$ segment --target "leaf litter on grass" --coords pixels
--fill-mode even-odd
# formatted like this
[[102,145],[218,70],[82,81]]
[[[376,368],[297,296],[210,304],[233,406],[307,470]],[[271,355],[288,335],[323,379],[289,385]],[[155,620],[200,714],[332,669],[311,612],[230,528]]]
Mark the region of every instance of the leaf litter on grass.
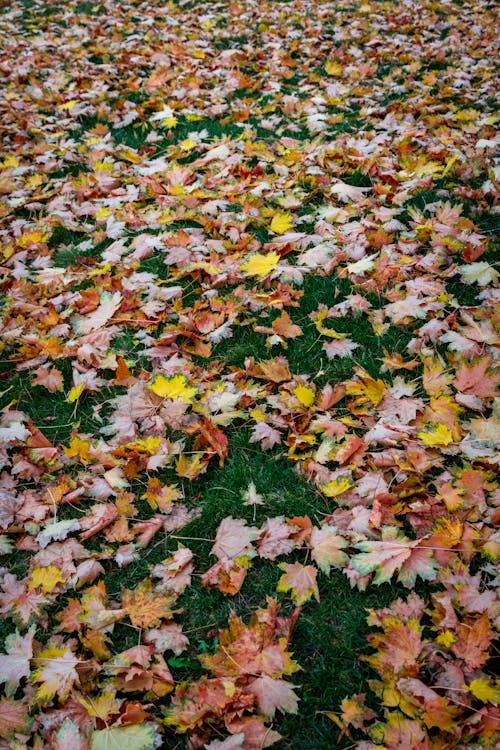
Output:
[[[14,0],[0,12],[3,82],[1,188],[2,365],[0,548],[3,562],[0,608],[7,636],[1,657],[0,747],[42,750],[177,747],[252,750],[294,741],[286,714],[295,714],[296,745],[427,750],[498,745],[500,689],[495,677],[499,617],[498,448],[500,430],[498,356],[498,274],[495,263],[499,168],[495,105],[496,9],[489,2],[319,2],[119,3],[24,3]],[[379,605],[369,608],[367,642],[352,656],[367,666],[365,690],[308,713],[307,673],[294,653],[294,626],[314,618],[338,575],[373,605],[373,586],[381,585]],[[305,740],[303,728],[324,721],[321,738]],[[280,497],[286,461],[297,477]],[[318,680],[319,653],[305,660]],[[268,453],[276,461],[274,473],[261,462]],[[297,501],[306,486],[312,501]],[[246,457],[228,466],[239,450]]]

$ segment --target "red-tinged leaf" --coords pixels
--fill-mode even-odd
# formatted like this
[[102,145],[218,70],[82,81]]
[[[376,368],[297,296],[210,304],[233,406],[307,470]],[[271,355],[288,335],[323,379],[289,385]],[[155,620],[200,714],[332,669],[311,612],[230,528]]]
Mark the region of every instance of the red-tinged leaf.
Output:
[[186,587],[191,584],[191,576],[193,572],[193,553],[189,549],[181,547],[174,554],[152,569],[151,574],[155,577],[160,579],[158,586],[162,589],[175,592],[177,594],[182,593]]
[[253,680],[248,684],[247,691],[256,696],[257,701],[260,711],[268,717],[273,718],[276,710],[288,713],[296,713],[298,706],[297,697],[294,692],[294,685],[284,680],[276,679],[264,675]]
[[42,608],[46,601],[46,597],[36,589],[26,589],[26,582],[17,581],[16,577],[10,574],[4,576],[3,584],[4,592],[0,596],[0,605],[2,613],[12,613],[15,619],[19,621],[24,625],[28,625],[31,620],[39,621],[42,616]]
[[262,750],[273,745],[282,738],[278,732],[265,725],[263,717],[256,716],[246,716],[241,718],[236,717],[227,722],[227,726],[228,730],[234,733],[242,733],[244,736],[243,746],[244,750]]
[[117,366],[115,372],[114,384],[118,386],[130,386],[135,382],[135,378],[132,376],[126,361],[123,357],[119,356],[117,358]]
[[80,520],[80,527],[83,531],[80,537],[84,540],[89,538],[108,526],[117,519],[118,513],[115,505],[107,503],[93,505],[89,513]]
[[489,648],[494,635],[490,625],[488,615],[485,613],[476,620],[471,622],[465,622],[458,625],[457,630],[457,639],[451,648],[452,652],[465,663],[466,667],[471,670],[477,670],[484,666],[489,657]]
[[244,694],[241,690],[237,689],[235,683],[229,677],[209,679],[204,677],[197,682],[184,682],[177,686],[165,715],[165,723],[183,732],[201,727],[207,722],[209,726],[226,715],[233,716],[246,710],[251,710],[255,700],[253,696]]
[[298,667],[286,649],[292,623],[291,618],[279,618],[276,603],[272,600],[268,600],[268,608],[256,610],[247,627],[236,615],[231,616],[228,630],[221,631],[219,637],[219,650],[213,655],[203,655],[200,659],[203,665],[217,676],[232,676],[236,678],[264,674],[277,679],[296,671]]
[[486,357],[476,363],[470,366],[464,363],[458,371],[453,383],[456,389],[462,393],[468,394],[472,394],[480,398],[489,397],[493,397],[498,394],[498,390],[500,383],[500,375],[496,374],[490,375],[487,374],[491,364],[490,359]]
[[87,316],[76,316],[73,320],[74,330],[79,334],[85,334],[100,328],[111,318],[120,306],[122,299],[122,295],[118,292],[114,294],[105,292],[101,295],[99,305],[96,310]]
[[432,555],[432,551],[426,548],[419,548],[420,540],[409,540],[396,529],[386,528],[383,532],[383,540],[360,542],[353,546],[362,552],[351,559],[350,563],[353,568],[363,575],[376,571],[373,583],[378,584],[389,581],[395,572],[399,571],[398,580],[408,586],[413,584],[417,575],[427,580],[434,580],[436,576],[436,565]]
[[224,466],[224,460],[228,453],[228,440],[225,434],[208,420],[204,419],[199,429],[199,435],[196,439],[193,446],[196,451],[202,448],[206,450],[205,445],[212,452],[219,456],[219,466]]
[[369,614],[367,621],[369,625],[381,627],[386,618],[396,618],[404,622],[411,619],[420,621],[424,613],[426,604],[424,600],[414,592],[408,595],[407,599],[397,598],[387,607],[375,610],[369,610]]
[[298,530],[297,527],[286,522],[283,516],[267,519],[261,531],[261,534],[257,543],[257,548],[259,556],[265,559],[273,560],[280,555],[287,554],[298,546],[294,536]]
[[33,381],[33,385],[44,386],[49,392],[53,393],[57,391],[61,391],[63,388],[63,382],[61,372],[54,367],[50,368],[42,366],[35,371],[36,378]]
[[219,560],[230,559],[235,559],[243,556],[250,557],[255,554],[253,550],[252,543],[259,535],[259,531],[252,527],[248,527],[245,521],[229,518],[225,518],[218,527],[215,542],[210,552],[217,556]]
[[369,636],[370,645],[378,650],[376,654],[364,658],[370,665],[382,674],[385,669],[397,675],[404,670],[405,674],[418,674],[418,667],[417,662],[424,646],[421,637],[421,627],[416,620],[410,620],[405,623],[396,618],[392,617],[382,621],[383,633],[376,633]]
[[0,700],[0,737],[5,740],[9,740],[13,738],[15,734],[28,734],[34,719],[29,714],[29,708],[24,702],[2,697]]
[[241,561],[238,561],[229,558],[220,560],[201,576],[201,584],[210,588],[217,588],[223,593],[233,596],[239,592],[247,575],[249,564],[244,557]]
[[251,443],[260,442],[263,449],[266,450],[271,448],[282,441],[282,437],[280,432],[264,422],[259,422],[254,428],[249,442]]
[[6,654],[0,654],[0,682],[6,683],[6,695],[9,697],[15,693],[17,687],[22,679],[29,676],[30,672],[30,661],[33,655],[33,640],[36,629],[33,625],[23,637],[17,631],[13,634],[8,635],[5,640],[5,644]]
[[302,335],[302,330],[299,325],[294,324],[289,315],[286,311],[283,311],[280,317],[274,320],[272,324],[272,328],[280,337],[292,339]]
[[293,600],[299,607],[314,596],[319,602],[319,593],[316,581],[317,571],[315,567],[308,565],[304,566],[299,563],[288,564],[283,562],[279,567],[285,571],[278,583],[277,590],[284,592],[290,591]]

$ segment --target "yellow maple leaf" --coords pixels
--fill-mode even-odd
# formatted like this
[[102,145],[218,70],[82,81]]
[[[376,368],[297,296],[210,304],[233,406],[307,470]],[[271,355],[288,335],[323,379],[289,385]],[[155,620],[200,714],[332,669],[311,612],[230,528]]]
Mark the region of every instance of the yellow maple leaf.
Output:
[[346,394],[357,396],[356,401],[356,406],[361,406],[369,401],[376,407],[382,400],[386,390],[384,382],[379,379],[375,380],[365,371],[358,367],[356,373],[360,379],[359,381],[348,381],[346,384]]
[[268,417],[261,409],[257,408],[256,408],[249,412],[249,416],[253,419],[258,423],[262,422],[266,422]]
[[147,387],[157,395],[163,398],[168,398],[174,400],[180,399],[186,403],[191,403],[198,391],[197,387],[188,385],[188,381],[185,375],[178,374],[173,376],[167,377],[160,374],[155,377],[153,382]]
[[122,447],[129,449],[142,453],[146,453],[150,455],[155,455],[158,451],[160,447],[161,443],[160,439],[155,436],[149,436],[143,439],[138,439],[132,442],[126,444]]
[[353,485],[352,481],[347,477],[339,477],[321,486],[322,492],[328,497],[335,497],[345,492],[350,489]]
[[31,574],[31,579],[28,584],[28,589],[33,589],[37,588],[41,589],[43,593],[50,593],[59,583],[63,583],[65,580],[61,570],[57,567],[53,565],[47,565],[49,566],[35,568]]
[[500,703],[500,684],[499,680],[494,686],[486,678],[482,677],[472,681],[469,686],[469,689],[476,698],[485,703],[489,702],[495,704]]
[[246,262],[240,266],[241,270],[248,276],[258,276],[262,278],[266,276],[275,270],[279,261],[279,255],[274,251],[273,251],[265,255],[258,253],[251,254]]
[[197,452],[193,456],[189,457],[182,453],[176,463],[176,472],[178,476],[193,479],[206,470],[206,462],[203,462],[203,455],[201,452]]
[[297,399],[303,406],[307,407],[311,406],[314,402],[315,398],[315,392],[312,387],[299,384],[294,388],[293,392]]
[[110,714],[118,713],[120,706],[120,702],[115,698],[116,692],[112,687],[107,687],[101,695],[88,699],[82,695],[75,696],[78,702],[86,709],[90,716],[98,718],[105,721]]
[[278,212],[274,216],[271,222],[270,229],[273,232],[277,234],[283,234],[291,229],[293,225],[293,217],[290,213]]
[[188,264],[183,270],[184,274],[199,270],[203,271],[210,275],[220,275],[222,272],[221,268],[212,263],[205,261],[200,261]]
[[77,103],[78,105],[78,100],[74,99],[66,102],[62,104],[58,105],[58,109],[62,111],[71,110]]
[[436,642],[448,648],[456,641],[456,637],[451,630],[446,630],[439,634],[436,639]]
[[430,426],[425,430],[420,430],[417,434],[424,444],[429,447],[446,446],[453,442],[452,434],[449,428],[445,424],[439,423],[440,424]]
[[330,60],[325,63],[325,70],[327,73],[329,75],[337,77],[341,75],[343,71],[343,67],[339,63]]
[[[104,206],[102,206],[94,215],[97,220],[102,220],[107,218],[111,215],[111,211],[108,207]],[[100,170],[103,171],[105,170]]]
[[71,441],[69,447],[63,449],[69,458],[73,457],[78,458],[81,463],[85,465],[90,461],[90,442],[75,436]]
[[84,390],[85,390],[86,384],[83,382],[73,387],[69,392],[66,400],[68,403],[72,403],[78,400]]
[[346,334],[339,333],[332,329],[325,326],[323,322],[327,316],[328,312],[328,309],[324,309],[315,314],[314,319],[315,325],[319,333],[328,337],[336,339],[341,339],[346,338]]
[[49,237],[48,233],[40,229],[25,230],[17,241],[17,245],[23,248],[27,248],[31,245],[45,243]]
[[12,155],[8,155],[2,163],[1,166],[7,168],[13,168],[18,167],[20,163],[18,159],[14,156]]

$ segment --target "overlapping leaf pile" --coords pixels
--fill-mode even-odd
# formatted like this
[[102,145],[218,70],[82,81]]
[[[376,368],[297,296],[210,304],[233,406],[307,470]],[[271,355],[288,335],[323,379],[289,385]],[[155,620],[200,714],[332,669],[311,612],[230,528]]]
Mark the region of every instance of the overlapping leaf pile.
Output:
[[[326,1],[181,3],[19,3],[2,7],[1,195],[3,287],[0,546],[4,561],[0,610],[11,628],[1,660],[0,748],[96,749],[114,747],[148,750],[186,734],[190,749],[259,750],[281,739],[270,723],[277,713],[298,711],[290,630],[300,612],[280,616],[275,598],[245,619],[234,616],[201,662],[206,675],[175,682],[165,658],[189,647],[178,599],[197,573],[203,585],[232,597],[244,588],[257,557],[281,568],[278,590],[299,607],[320,595],[318,585],[337,569],[359,590],[393,580],[417,591],[368,616],[373,629],[364,657],[372,669],[371,698],[359,694],[331,707],[332,736],[353,736],[360,749],[494,747],[499,740],[500,690],[491,666],[500,617],[498,460],[498,277],[493,257],[499,170],[495,157],[495,7],[484,2],[368,2]],[[223,466],[235,431],[246,429],[256,449],[287,455],[299,474],[316,487],[322,513],[292,517],[262,515],[258,476],[219,527],[208,530],[212,559],[198,559],[175,536],[203,510],[184,491],[213,465]],[[109,573],[142,559],[146,548],[167,543],[164,557],[140,583],[107,591]],[[136,630],[136,646],[123,650],[114,634],[120,623]]]

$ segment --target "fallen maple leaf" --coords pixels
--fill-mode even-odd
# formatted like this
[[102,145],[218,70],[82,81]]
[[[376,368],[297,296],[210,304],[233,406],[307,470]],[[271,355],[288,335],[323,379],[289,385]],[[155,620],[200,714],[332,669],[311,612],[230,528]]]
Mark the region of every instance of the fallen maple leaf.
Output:
[[276,710],[288,713],[296,713],[298,706],[297,698],[294,692],[295,686],[284,680],[277,679],[264,675],[251,681],[246,690],[256,696],[257,702],[260,709],[266,716],[273,718]]
[[52,393],[63,390],[63,380],[60,371],[53,367],[49,369],[44,366],[40,366],[35,372],[36,377],[33,381],[33,385],[43,386]]
[[500,681],[497,680],[495,685],[489,678],[481,677],[471,681],[468,687],[471,693],[483,703],[492,703],[497,706],[500,702]]
[[122,608],[128,615],[132,624],[135,626],[143,628],[151,628],[159,626],[163,619],[170,619],[173,614],[172,606],[176,600],[173,595],[163,592],[154,592],[150,578],[146,579],[139,584],[134,590],[125,590],[122,594]]
[[329,574],[331,567],[340,568],[344,566],[348,559],[347,554],[343,551],[348,545],[348,541],[336,533],[336,528],[324,525],[320,528],[313,528],[310,539],[311,555],[312,559],[324,573]]
[[282,739],[281,735],[277,732],[264,724],[263,717],[257,716],[245,716],[241,717],[236,716],[227,722],[229,731],[236,733],[241,733],[244,735],[243,750],[264,750]]
[[233,596],[240,591],[247,574],[250,563],[246,556],[242,556],[235,560],[228,558],[220,560],[201,576],[201,582],[203,586],[216,587],[223,593]]
[[252,545],[252,542],[259,537],[259,531],[253,527],[248,527],[246,521],[235,519],[228,517],[223,520],[218,527],[215,542],[210,552],[217,556],[220,560],[237,558],[241,556],[251,557],[255,555]]
[[355,548],[361,550],[361,554],[354,555],[351,559],[350,564],[353,568],[363,575],[376,571],[373,581],[377,585],[389,581],[395,572],[400,570],[398,580],[408,586],[413,584],[417,575],[426,580],[434,580],[436,576],[436,565],[432,555],[432,551],[424,547],[420,547],[420,540],[411,540],[406,537],[398,530],[387,526],[382,532],[383,539],[379,541],[365,541],[354,544]]
[[282,554],[287,554],[297,547],[297,542],[293,537],[297,533],[298,528],[286,522],[283,516],[267,519],[261,531],[257,546],[259,556],[265,559],[273,560],[278,556]]
[[383,633],[377,632],[369,636],[370,645],[378,651],[374,654],[364,658],[373,668],[382,673],[385,668],[396,675],[405,670],[414,668],[424,646],[421,636],[423,630],[417,620],[411,619],[405,622],[393,617],[387,617],[381,624],[383,628]]
[[333,340],[333,341],[324,343],[322,347],[330,360],[336,357],[350,357],[355,349],[357,349],[359,345],[347,337],[341,340]]
[[52,746],[53,750],[88,750],[88,741],[87,732],[83,733],[77,724],[69,718],[66,718],[58,730],[54,735],[52,739]]
[[274,250],[266,255],[264,255],[257,253],[250,255],[246,262],[240,266],[241,270],[248,276],[257,276],[263,278],[267,276],[275,270],[279,261],[279,256]]
[[51,593],[57,585],[64,582],[65,579],[60,569],[53,565],[49,565],[46,567],[33,569],[31,573],[30,580],[28,584],[28,588],[33,589],[39,588],[43,593]]
[[466,265],[458,267],[463,283],[470,284],[476,283],[480,286],[485,286],[492,283],[495,284],[499,277],[499,273],[491,266],[486,262],[478,262],[470,263]]
[[453,442],[453,438],[451,430],[444,424],[440,424],[430,425],[424,430],[419,431],[417,434],[418,436],[426,446],[431,447],[446,446]]
[[168,398],[174,400],[180,399],[186,403],[191,403],[199,390],[194,386],[188,386],[188,381],[185,375],[175,375],[168,377],[159,374],[154,379],[148,388],[157,395],[163,398]]
[[87,316],[75,316],[73,319],[73,328],[77,334],[86,334],[102,327],[114,314],[121,304],[122,296],[119,292],[112,294],[108,292],[103,292],[100,298],[100,303],[98,307],[94,312]]
[[489,647],[494,636],[491,627],[487,613],[483,613],[477,620],[470,622],[464,622],[459,624],[457,628],[457,638],[451,647],[452,652],[459,658],[463,660],[468,669],[473,670],[479,669],[483,667],[489,658]]
[[156,725],[149,723],[142,723],[137,725],[127,726],[118,726],[94,731],[91,738],[90,750],[133,750],[153,750],[159,746],[161,738]]
[[51,644],[36,655],[33,660],[36,668],[32,676],[33,682],[41,683],[36,692],[37,699],[43,703],[49,701],[56,695],[62,700],[66,699],[74,684],[78,679],[76,668],[81,662],[72,651],[70,647],[61,647]]
[[270,231],[279,234],[283,234],[291,229],[293,225],[293,216],[288,213],[281,213],[279,212],[274,215],[270,225]]
[[302,384],[298,384],[293,390],[295,396],[301,405],[308,407],[314,403],[315,399],[315,392],[314,388]]
[[498,374],[488,375],[487,373],[490,367],[490,359],[486,357],[476,363],[470,365],[464,363],[458,371],[453,382],[456,389],[462,393],[468,394],[472,394],[480,398],[491,397],[498,395],[498,387],[500,383],[500,377]]
[[374,406],[378,406],[384,395],[386,388],[384,382],[379,379],[375,380],[365,371],[360,368],[356,368],[356,374],[359,380],[350,380],[345,383],[347,395],[351,395],[355,396],[354,404],[357,408],[362,407],[369,402]]
[[[33,723],[33,719],[29,713],[29,708],[26,703],[3,697],[0,701],[0,737],[5,740],[13,740],[15,735],[27,735]],[[6,745],[5,748],[13,746]]]
[[21,636],[18,631],[8,635],[5,639],[5,644],[6,654],[0,654],[0,683],[6,683],[6,694],[8,698],[15,693],[17,687],[22,679],[29,676],[30,672],[30,661],[33,655],[33,639],[36,628],[33,624],[25,635]]
[[277,591],[286,592],[290,591],[293,600],[299,607],[314,596],[319,602],[319,593],[316,581],[317,571],[314,566],[307,565],[305,566],[298,563],[289,564],[285,563],[281,563],[279,567],[285,571],[278,582]]
[[264,505],[264,497],[257,492],[255,485],[253,481],[251,481],[243,495],[243,500],[245,505],[254,507],[258,505]]

